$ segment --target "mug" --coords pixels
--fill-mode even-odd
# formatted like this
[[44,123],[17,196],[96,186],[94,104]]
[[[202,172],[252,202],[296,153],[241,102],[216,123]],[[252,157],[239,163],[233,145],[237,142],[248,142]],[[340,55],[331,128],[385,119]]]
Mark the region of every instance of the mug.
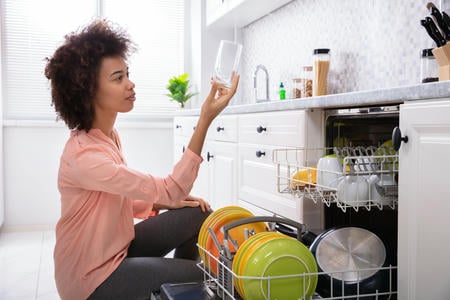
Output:
[[342,166],[339,159],[334,155],[329,155],[323,157],[319,159],[317,166],[317,183],[319,186],[319,188],[326,188],[333,189],[337,187],[339,180],[342,176]]
[[376,186],[383,188],[384,185],[394,185],[396,184],[394,179],[392,175],[388,174],[384,174],[380,175],[371,175],[368,179],[369,189],[369,193],[370,199],[373,203],[383,205],[391,205],[393,200],[388,197],[384,197],[384,196],[379,190]]
[[357,207],[367,205],[369,197],[369,184],[364,176],[356,176],[348,175],[343,178],[339,183],[337,189],[337,193],[338,201],[354,207]]
[[213,77],[214,80],[228,88],[231,87],[233,78],[233,72],[236,74],[238,70],[242,49],[242,45],[238,43],[226,40],[221,40],[219,46],[216,58]]

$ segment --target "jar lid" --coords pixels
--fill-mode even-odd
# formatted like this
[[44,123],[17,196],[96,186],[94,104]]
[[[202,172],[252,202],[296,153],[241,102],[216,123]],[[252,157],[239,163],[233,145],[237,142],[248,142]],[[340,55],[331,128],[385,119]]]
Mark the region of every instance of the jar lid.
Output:
[[325,48],[317,48],[319,49],[314,49],[314,52],[312,53],[317,54],[328,54],[330,50],[331,49]]
[[434,57],[434,56],[432,52],[433,48],[428,48],[430,49],[423,49],[422,52],[422,57]]

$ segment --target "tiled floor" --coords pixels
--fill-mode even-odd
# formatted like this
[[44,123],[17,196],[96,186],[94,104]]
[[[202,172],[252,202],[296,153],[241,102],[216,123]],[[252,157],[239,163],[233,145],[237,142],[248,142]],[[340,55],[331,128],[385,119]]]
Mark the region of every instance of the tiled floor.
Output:
[[28,300],[32,299],[47,300],[52,300],[59,299],[53,277],[53,249],[55,241],[55,236],[54,231],[48,231],[20,232],[0,232],[0,299],[5,300]]

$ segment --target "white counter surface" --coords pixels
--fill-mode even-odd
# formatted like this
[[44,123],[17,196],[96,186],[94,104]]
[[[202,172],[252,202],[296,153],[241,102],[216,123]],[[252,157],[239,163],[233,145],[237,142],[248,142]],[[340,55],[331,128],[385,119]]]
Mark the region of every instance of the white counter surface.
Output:
[[[233,105],[226,108],[222,113],[225,114],[238,114],[259,112],[304,109],[325,109],[351,107],[359,107],[379,105],[390,105],[399,104],[408,101],[412,101],[429,99],[446,98],[450,97],[450,81],[444,81],[410,86],[406,86],[376,90],[362,91],[329,95],[302,99],[297,99],[277,100],[260,103],[256,103],[243,105]],[[174,114],[181,116],[184,115],[199,115],[201,109],[185,109],[179,110]]]

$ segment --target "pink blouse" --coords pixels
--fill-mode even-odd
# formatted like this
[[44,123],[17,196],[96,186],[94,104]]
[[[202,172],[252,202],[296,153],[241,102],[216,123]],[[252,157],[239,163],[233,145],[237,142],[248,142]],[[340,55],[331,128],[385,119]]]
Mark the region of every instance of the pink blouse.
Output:
[[165,204],[183,199],[187,197],[197,176],[202,159],[187,148],[180,161],[175,166],[171,174],[165,178],[158,178],[128,168],[122,155],[120,142],[116,130],[114,133],[118,142],[118,148],[100,129],[91,129],[88,134],[84,131],[73,131],[66,145],[61,158],[58,179],[58,187],[61,194],[61,216],[56,227],[56,243],[54,251],[55,279],[58,291],[62,299],[86,299],[118,266],[125,257],[130,243],[134,238],[134,228],[133,217],[146,218],[156,214],[152,209],[154,203]]

